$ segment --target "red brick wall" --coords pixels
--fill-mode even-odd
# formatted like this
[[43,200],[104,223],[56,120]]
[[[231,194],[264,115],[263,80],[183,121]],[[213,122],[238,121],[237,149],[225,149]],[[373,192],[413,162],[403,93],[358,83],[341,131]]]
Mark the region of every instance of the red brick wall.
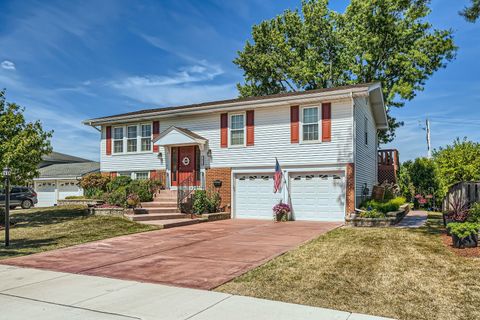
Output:
[[346,212],[347,216],[348,216],[355,211],[355,186],[354,169],[354,165],[353,163],[349,163],[346,167]]
[[[209,191],[215,191],[219,192],[221,199],[221,207],[227,212],[231,212],[231,168],[212,168],[206,170],[206,189]],[[215,188],[213,184],[214,180],[218,180],[222,181],[222,186],[219,188]]]

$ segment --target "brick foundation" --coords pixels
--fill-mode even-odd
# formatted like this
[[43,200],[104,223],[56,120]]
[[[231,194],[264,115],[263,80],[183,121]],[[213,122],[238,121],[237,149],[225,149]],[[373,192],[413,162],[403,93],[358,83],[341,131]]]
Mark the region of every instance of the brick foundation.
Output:
[[[215,191],[219,192],[221,199],[221,206],[225,212],[231,212],[231,197],[232,199],[231,190],[231,168],[212,168],[206,170],[206,189],[209,191]],[[213,183],[215,180],[219,180],[222,182],[222,186],[219,188],[214,187]]]
[[355,177],[355,172],[354,163],[350,163],[346,165],[346,216],[349,217],[351,213],[355,213],[355,180],[354,175]]

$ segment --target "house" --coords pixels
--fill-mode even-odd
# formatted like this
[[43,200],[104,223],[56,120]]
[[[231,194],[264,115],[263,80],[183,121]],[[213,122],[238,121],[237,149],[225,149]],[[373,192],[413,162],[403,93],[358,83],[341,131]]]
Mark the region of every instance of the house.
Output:
[[54,152],[44,157],[41,164],[38,169],[40,177],[34,178],[33,184],[38,200],[37,207],[44,207],[55,206],[59,200],[65,199],[68,196],[83,196],[83,189],[78,185],[79,179],[84,175],[93,172],[98,172],[100,168],[100,164],[89,160],[60,153]]
[[454,184],[450,187],[442,203],[442,210],[445,212],[466,207],[469,208],[475,203],[480,202],[480,181],[463,181]]
[[[136,178],[163,179],[166,189],[175,190],[195,187],[219,192],[224,210],[230,212],[233,218],[248,218],[271,219],[273,206],[281,200],[291,203],[294,218],[298,220],[343,220],[360,202],[365,188],[371,189],[377,181],[377,130],[387,128],[387,117],[380,83],[369,83],[341,87],[211,102],[182,106],[143,110],[83,121],[86,125],[93,126],[101,132],[100,150],[100,171],[112,175],[126,175]],[[286,182],[281,193],[273,193],[273,181],[275,158],[279,160]]]

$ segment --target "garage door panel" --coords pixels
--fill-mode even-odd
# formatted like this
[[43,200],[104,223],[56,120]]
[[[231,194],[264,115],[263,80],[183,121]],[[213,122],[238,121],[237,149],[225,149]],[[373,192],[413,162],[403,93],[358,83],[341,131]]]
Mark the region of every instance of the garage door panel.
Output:
[[46,181],[47,182],[41,182],[36,184],[36,190],[38,202],[36,205],[38,207],[47,207],[54,206],[56,203],[56,190],[55,183],[54,181],[50,182]]
[[300,220],[313,220],[336,221],[341,221],[344,219],[345,205],[345,181],[343,173],[337,172],[332,173],[295,173],[291,174],[290,186],[291,192],[292,205],[295,219]]
[[273,194],[273,174],[264,173],[260,174],[240,174],[235,177],[235,218],[272,219],[272,207],[282,199],[282,194]]

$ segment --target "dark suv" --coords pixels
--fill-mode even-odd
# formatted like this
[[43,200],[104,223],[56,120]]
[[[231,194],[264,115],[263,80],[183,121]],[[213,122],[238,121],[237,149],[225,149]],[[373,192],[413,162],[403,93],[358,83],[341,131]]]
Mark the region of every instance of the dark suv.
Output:
[[[20,205],[24,209],[28,209],[34,206],[38,202],[37,198],[37,194],[32,188],[28,187],[23,187],[15,186],[11,188],[10,199],[10,208],[13,209]],[[5,194],[4,190],[0,190],[0,207],[5,207]]]

